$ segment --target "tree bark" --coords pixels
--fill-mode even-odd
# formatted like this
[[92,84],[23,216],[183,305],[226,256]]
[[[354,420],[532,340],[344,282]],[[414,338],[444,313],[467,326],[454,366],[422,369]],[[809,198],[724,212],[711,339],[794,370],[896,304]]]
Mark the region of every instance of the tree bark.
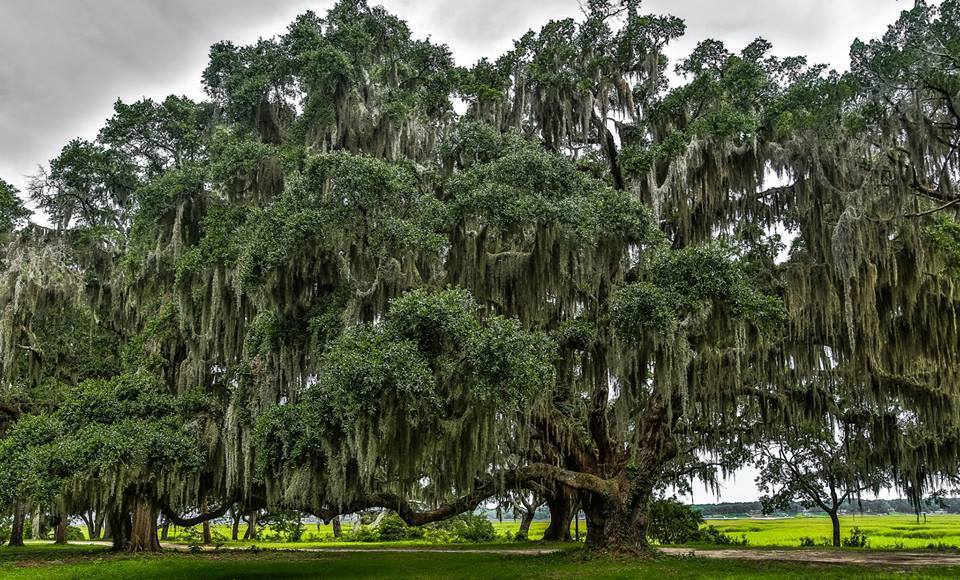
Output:
[[554,491],[545,499],[550,513],[550,523],[543,536],[543,541],[559,541],[563,542],[572,541],[570,529],[577,502],[576,494],[566,486],[558,484],[554,486]]
[[340,516],[337,516],[332,519],[332,523],[333,537],[336,538],[342,538],[342,527],[341,520]]
[[81,518],[86,526],[89,540],[99,540],[103,521],[102,511],[96,512],[89,510],[86,512],[81,514]]
[[41,512],[39,507],[35,507],[31,520],[31,539],[36,540],[40,539],[41,531]]
[[67,534],[68,516],[64,515],[60,515],[56,525],[54,537],[56,545],[67,545]]
[[[202,537],[204,545],[210,545],[212,541],[210,523],[208,519],[202,523]],[[207,514],[208,510],[208,505],[206,499],[204,499],[201,506],[201,513]]]
[[840,547],[841,545],[840,523],[837,510],[836,511],[828,512],[830,516],[832,525],[832,539],[834,547]]
[[132,521],[129,513],[122,509],[112,509],[108,515],[109,538],[111,539],[113,549],[117,551],[128,549],[131,543]]
[[161,530],[160,537],[161,541],[166,541],[169,536],[169,532],[170,522],[169,518],[164,517],[162,520]]
[[25,505],[21,502],[17,501],[14,506],[14,511],[10,537],[8,543],[9,546],[24,546],[24,533],[25,511],[26,513]]
[[644,551],[649,547],[646,534],[649,524],[648,508],[653,486],[635,486],[632,491],[621,485],[617,490],[605,496],[590,493],[582,504],[587,518],[587,533],[586,544],[589,548],[602,551],[622,553],[636,553]]
[[529,530],[533,520],[535,516],[535,510],[528,510],[523,512],[519,531],[518,532],[518,538],[522,538],[526,539],[529,535]]
[[158,509],[148,498],[138,498],[134,506],[129,545],[127,549],[131,552],[141,552],[145,551],[156,552],[161,550],[157,530]]
[[239,528],[242,517],[241,513],[237,510],[231,510],[232,525],[231,538],[233,541],[237,541],[239,536]]
[[244,535],[244,540],[257,540],[257,518],[258,510],[253,510],[249,516],[247,529]]

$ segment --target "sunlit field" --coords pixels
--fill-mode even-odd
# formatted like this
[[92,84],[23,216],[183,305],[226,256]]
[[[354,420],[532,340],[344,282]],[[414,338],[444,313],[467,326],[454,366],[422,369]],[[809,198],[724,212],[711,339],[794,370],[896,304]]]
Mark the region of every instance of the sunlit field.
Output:
[[[885,549],[960,549],[960,515],[931,515],[918,521],[913,515],[871,515],[866,516],[846,516],[841,518],[841,535],[847,538],[854,527],[858,527],[868,536],[868,548]],[[812,538],[816,544],[828,543],[831,535],[831,523],[828,517],[796,517],[781,519],[733,519],[707,520],[707,524],[711,525],[736,538],[746,535],[749,546],[799,547],[803,537]]]

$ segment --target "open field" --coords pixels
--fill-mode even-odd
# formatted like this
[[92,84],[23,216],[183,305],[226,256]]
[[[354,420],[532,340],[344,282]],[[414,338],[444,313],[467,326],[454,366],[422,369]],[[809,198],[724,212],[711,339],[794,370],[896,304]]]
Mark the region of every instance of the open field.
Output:
[[172,553],[132,556],[108,553],[105,548],[70,546],[62,548],[35,545],[22,548],[0,548],[0,575],[4,580],[93,578],[102,579],[125,578],[151,579],[306,578],[682,578],[784,578],[805,575],[820,578],[954,578],[960,576],[960,567],[933,567],[910,569],[885,569],[861,566],[809,564],[791,562],[732,560],[663,556],[645,560],[635,559],[588,558],[579,552],[545,556],[510,556],[470,553],[316,553],[265,551],[255,552],[241,551],[194,554]]
[[[885,549],[960,549],[960,515],[930,515],[918,523],[914,515],[871,515],[867,516],[845,516],[841,518],[841,532],[843,537],[848,537],[851,529],[856,526],[867,535],[870,548]],[[803,537],[810,537],[818,544],[828,542],[831,534],[830,520],[826,517],[797,517],[780,519],[742,519],[708,520],[706,524],[715,526],[722,531],[737,538],[746,535],[748,546],[761,547],[798,547]]]

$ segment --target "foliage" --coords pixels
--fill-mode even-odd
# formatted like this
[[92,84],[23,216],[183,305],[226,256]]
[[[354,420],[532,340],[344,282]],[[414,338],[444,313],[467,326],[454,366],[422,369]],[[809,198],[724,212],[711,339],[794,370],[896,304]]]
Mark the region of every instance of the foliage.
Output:
[[[203,79],[210,103],[178,97],[117,104],[96,140],[73,140],[30,182],[29,196],[55,227],[24,226],[11,187],[0,284],[0,363],[6,380],[0,406],[0,503],[31,498],[77,510],[105,507],[119,519],[165,507],[186,513],[219,503],[323,515],[389,508],[408,524],[427,525],[519,489],[558,488],[582,498],[592,546],[637,551],[645,545],[652,496],[697,474],[712,484],[760,450],[768,509],[803,497],[831,512],[861,491],[891,482],[919,503],[930,482],[957,476],[960,453],[957,382],[960,302],[956,284],[957,62],[959,2],[916,3],[878,40],[853,44],[849,73],[834,73],[801,57],[781,57],[761,38],[737,52],[707,39],[674,66],[679,82],[671,84],[663,48],[686,30],[676,17],[640,14],[638,1],[590,0],[581,18],[550,21],[520,38],[500,57],[457,68],[448,47],[417,39],[405,21],[362,0],[340,0],[324,16],[305,12],[281,35],[243,46],[226,41],[212,46]],[[486,526],[456,519],[471,537],[486,537]]]
[[703,518],[699,512],[673,498],[653,501],[650,505],[650,517],[651,521],[648,532],[649,537],[661,544],[684,544],[701,538],[700,527],[703,523]]
[[843,547],[864,548],[869,545],[869,537],[858,527],[853,527],[850,531],[849,537],[843,539],[842,542]]

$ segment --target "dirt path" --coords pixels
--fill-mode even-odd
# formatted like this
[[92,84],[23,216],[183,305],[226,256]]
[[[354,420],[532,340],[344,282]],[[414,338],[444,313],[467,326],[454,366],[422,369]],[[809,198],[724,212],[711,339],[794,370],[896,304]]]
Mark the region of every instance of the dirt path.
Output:
[[[926,566],[960,566],[960,553],[916,552],[868,550],[858,551],[846,550],[786,549],[696,549],[677,547],[663,547],[658,550],[671,556],[694,556],[703,558],[782,561],[803,563],[855,565],[898,568]],[[315,553],[397,553],[492,554],[514,556],[539,556],[560,553],[556,548],[491,548],[451,548],[435,547],[386,548],[314,547],[310,548],[284,548],[276,550]],[[191,549],[183,544],[162,543],[162,547],[168,550],[185,552]],[[109,546],[110,542],[90,541],[75,541],[70,544]],[[236,547],[221,547],[219,550],[246,551],[250,548]],[[207,546],[200,548],[204,551],[214,551],[218,548]],[[262,548],[266,551],[274,548]]]
[[693,555],[697,557],[721,559],[766,560],[828,564],[841,564],[886,567],[950,566],[960,566],[960,554],[952,553],[888,551],[817,550],[807,549],[786,550],[768,549],[697,549],[664,547],[659,549],[664,553],[671,555]]

